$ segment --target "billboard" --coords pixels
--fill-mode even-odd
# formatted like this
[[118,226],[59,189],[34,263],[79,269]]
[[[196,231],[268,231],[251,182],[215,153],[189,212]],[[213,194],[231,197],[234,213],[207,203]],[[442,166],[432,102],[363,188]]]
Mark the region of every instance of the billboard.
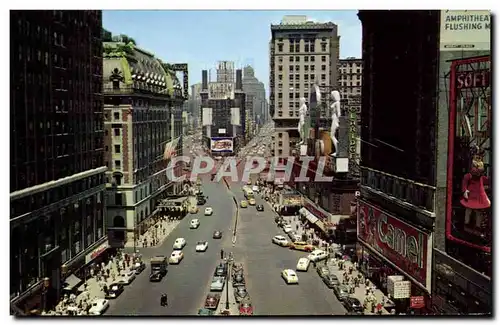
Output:
[[492,137],[491,56],[475,56],[471,58],[455,60],[451,62],[449,77],[449,111],[447,187],[446,230],[447,239],[482,251],[490,254],[492,242],[492,216],[493,212],[491,207],[492,191],[490,185],[493,171],[492,156]]
[[214,152],[233,152],[233,138],[228,138],[216,137],[218,138],[213,137],[212,139],[211,137],[211,151]]
[[209,99],[214,99],[218,100],[225,99],[234,99],[234,84],[232,83],[213,82],[208,84],[208,91]]
[[484,10],[441,10],[440,47],[441,51],[454,51],[458,50],[465,51],[473,51],[490,50],[491,36],[491,15],[490,11]]
[[360,199],[359,198],[358,219],[358,239],[367,246],[381,255],[389,262],[393,264],[408,277],[412,279],[430,292],[431,286],[431,273],[432,265],[431,261],[432,253],[432,236],[423,232],[407,223],[383,211],[379,208]]
[[352,175],[359,175],[360,149],[360,131],[361,107],[361,96],[357,96],[348,98],[347,110],[348,114],[348,136],[349,140],[348,145],[349,171]]

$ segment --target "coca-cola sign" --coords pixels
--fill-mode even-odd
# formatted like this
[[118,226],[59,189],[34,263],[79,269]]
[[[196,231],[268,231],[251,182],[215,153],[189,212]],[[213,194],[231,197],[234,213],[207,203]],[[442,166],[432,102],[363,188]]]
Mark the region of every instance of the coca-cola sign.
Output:
[[382,211],[378,208],[366,202],[359,200],[358,229],[358,238],[374,250],[378,252],[412,278],[420,283],[429,290],[430,278],[430,264],[427,256],[431,249],[430,245],[429,236],[425,233],[394,217]]

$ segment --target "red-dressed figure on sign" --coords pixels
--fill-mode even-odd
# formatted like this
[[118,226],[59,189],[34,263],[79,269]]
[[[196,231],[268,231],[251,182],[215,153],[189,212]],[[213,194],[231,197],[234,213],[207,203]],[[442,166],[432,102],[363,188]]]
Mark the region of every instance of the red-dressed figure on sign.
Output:
[[[484,164],[483,159],[484,155],[484,151],[479,150],[479,148],[474,148],[471,168],[469,172],[463,177],[462,184],[463,197],[460,202],[466,209],[465,214],[465,227],[474,229],[475,230],[481,230],[484,221],[486,216],[485,210],[491,206],[491,202],[485,190],[489,186],[489,181],[488,177],[484,175]],[[471,224],[471,220],[473,215],[474,215],[475,224]]]

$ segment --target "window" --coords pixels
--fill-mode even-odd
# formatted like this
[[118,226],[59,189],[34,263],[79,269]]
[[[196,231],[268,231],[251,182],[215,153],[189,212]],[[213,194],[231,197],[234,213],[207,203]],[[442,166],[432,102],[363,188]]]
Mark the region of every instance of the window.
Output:
[[300,52],[300,44],[298,43],[296,44],[295,45],[295,52]]
[[315,79],[315,75],[314,74],[310,74],[310,79],[313,80]]
[[295,74],[295,80],[299,81],[300,79],[300,74]]
[[326,62],[326,56],[321,56],[321,60],[322,62]]
[[120,88],[119,84],[120,84],[119,80],[114,80],[112,81],[113,87],[113,89],[116,90]]
[[280,132],[279,134],[278,132],[278,138],[282,138],[283,136],[284,135]]
[[326,80],[326,74],[321,74],[321,79],[322,81]]
[[278,52],[283,52],[283,44],[278,44]]
[[121,151],[121,146],[119,145],[114,145],[115,154],[116,153],[120,153]]
[[294,98],[294,94],[293,93],[289,93],[289,99],[293,99]]
[[283,71],[283,66],[281,65],[278,66],[278,71],[281,71],[279,72]]
[[278,153],[280,156],[283,154],[283,150],[281,149],[280,150],[279,148]]
[[358,81],[357,83],[356,81],[356,85],[359,86],[362,84]]
[[309,80],[309,75],[307,74],[305,74],[304,77],[305,80]]
[[292,72],[294,71],[294,66],[292,65],[289,66],[289,71]]
[[108,146],[105,146],[105,151],[107,152],[109,150]]
[[293,53],[295,48],[293,44],[290,44],[289,47],[289,52],[292,53]]
[[311,56],[310,58],[310,62],[315,62],[315,56]]
[[309,57],[307,56],[304,57],[304,62],[309,62]]
[[116,113],[113,113],[114,120],[119,120],[120,118],[120,113],[118,112],[114,112]]
[[294,57],[292,56],[290,56],[289,59],[290,62],[294,62]]
[[315,52],[315,48],[314,44],[311,44],[310,47],[310,52]]
[[300,70],[300,66],[298,65],[295,66],[295,71],[299,72]]
[[321,50],[322,52],[326,52],[327,48],[326,50],[326,44],[322,43],[324,44],[321,44]]
[[307,65],[305,65],[304,68],[305,71],[309,71],[309,66]]
[[289,76],[289,78],[290,80],[294,80],[294,75],[293,74]]
[[[300,103],[298,102],[295,103],[295,108],[300,108]],[[298,112],[297,113],[298,115]]]
[[321,70],[324,71],[326,70],[326,65],[321,65]]
[[114,164],[115,162],[115,167],[118,169],[122,168],[121,167],[121,161],[119,160],[115,160]]
[[283,61],[283,57],[281,56],[278,57],[278,62],[282,63]]
[[278,79],[281,81],[283,79],[283,75],[279,74],[281,75],[278,75]]
[[296,84],[295,85],[295,89],[298,89],[296,90],[300,89],[300,84],[298,83]]
[[115,136],[120,136],[120,129],[119,128],[115,128],[113,129],[114,135]]
[[122,193],[116,193],[115,196],[115,205],[122,205]]
[[283,98],[283,93],[279,92],[281,93],[278,93],[278,98],[281,99]]
[[305,44],[304,46],[304,50],[305,52],[309,52],[309,44]]
[[295,58],[295,62],[300,62],[300,56],[296,56]]
[[311,65],[310,68],[311,71],[315,71],[315,65]]
[[281,110],[279,111],[278,112],[278,117],[282,117],[283,113]]

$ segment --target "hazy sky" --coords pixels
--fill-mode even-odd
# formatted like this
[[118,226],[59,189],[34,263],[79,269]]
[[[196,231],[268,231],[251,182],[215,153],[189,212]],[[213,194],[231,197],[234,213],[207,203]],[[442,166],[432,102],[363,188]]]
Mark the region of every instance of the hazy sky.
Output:
[[103,27],[114,34],[126,34],[135,39],[139,46],[153,53],[159,58],[170,63],[182,63],[187,62],[189,66],[189,81],[190,85],[201,81],[201,69],[214,69],[217,61],[226,60],[235,62],[237,68],[250,64],[255,68],[257,78],[264,82],[268,93],[270,23],[279,23],[283,15],[306,15],[311,19],[322,22],[331,21],[338,25],[341,38],[340,53],[341,59],[350,56],[361,57],[361,24],[357,16],[357,11],[322,11],[103,11]]

